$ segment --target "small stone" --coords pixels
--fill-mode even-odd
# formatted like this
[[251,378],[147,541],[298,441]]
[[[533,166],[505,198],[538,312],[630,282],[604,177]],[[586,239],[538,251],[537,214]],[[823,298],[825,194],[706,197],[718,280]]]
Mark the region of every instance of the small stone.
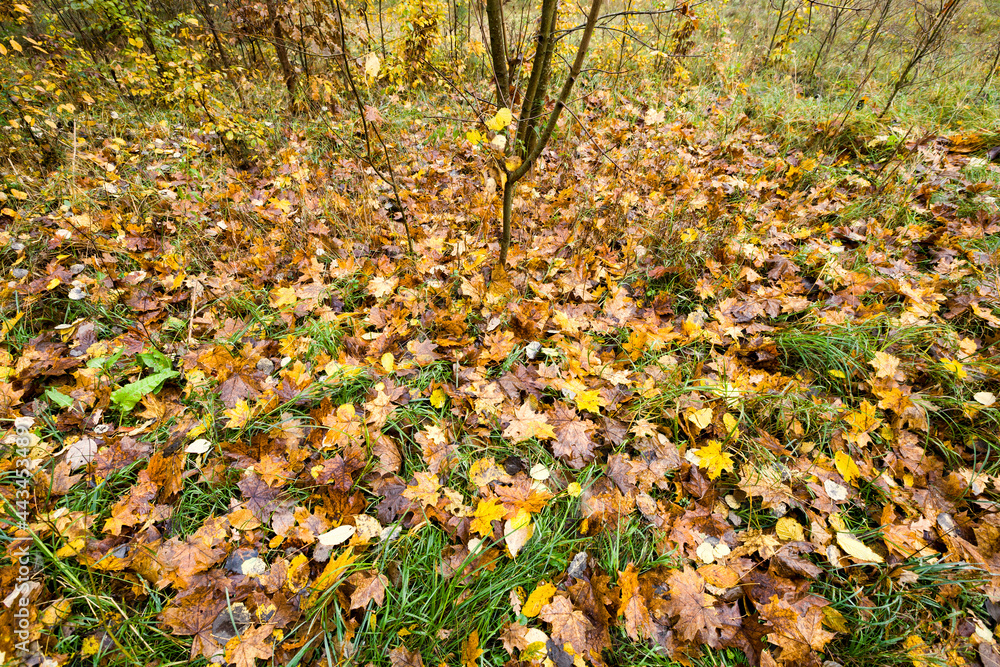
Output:
[[224,561],[224,567],[234,574],[243,574],[243,564],[251,559],[258,558],[259,554],[256,550],[247,548],[241,548],[236,550]]
[[578,552],[574,557],[567,570],[568,577],[581,579],[587,567],[587,556],[586,552]]

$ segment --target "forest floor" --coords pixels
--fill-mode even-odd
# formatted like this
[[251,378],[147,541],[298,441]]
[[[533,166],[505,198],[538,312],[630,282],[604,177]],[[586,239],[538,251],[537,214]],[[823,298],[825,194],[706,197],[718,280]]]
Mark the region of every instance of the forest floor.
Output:
[[[784,121],[724,94],[669,103],[651,86],[634,94],[584,90],[515,200],[514,242],[506,267],[497,263],[500,178],[490,145],[435,117],[456,114],[461,101],[426,96],[373,113],[368,120],[385,124],[413,247],[411,254],[389,187],[347,145],[360,135],[350,105],[261,125],[269,148],[238,165],[217,138],[160,111],[95,106],[73,129],[73,148],[41,176],[9,165],[0,217],[0,403],[8,563],[0,568],[0,589],[22,583],[31,607],[28,642],[0,631],[0,662],[20,656],[34,664],[182,664],[205,659],[238,665],[797,665],[996,665],[1000,590],[1000,410],[1000,270],[999,167],[984,156],[995,135],[887,126],[866,135],[849,122]],[[1,627],[17,628],[17,604],[0,607]],[[29,554],[30,583],[18,579],[21,553]]]

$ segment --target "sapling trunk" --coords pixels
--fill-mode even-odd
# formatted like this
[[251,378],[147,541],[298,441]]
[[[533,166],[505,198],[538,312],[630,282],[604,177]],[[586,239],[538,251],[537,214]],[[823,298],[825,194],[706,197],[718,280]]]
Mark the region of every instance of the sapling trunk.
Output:
[[[602,0],[593,0],[590,9],[574,62],[543,128],[539,134],[529,124],[530,135],[525,137],[526,147],[518,153],[522,156],[520,164],[511,170],[502,165],[506,175],[503,202],[503,225],[500,249],[500,264],[505,266],[511,238],[513,200],[517,182],[527,174],[551,138],[559,117],[568,100],[573,87],[582,69],[602,4]],[[540,80],[530,107],[540,110],[538,114],[532,114],[532,109],[522,105],[520,122],[537,122],[544,101],[543,97],[544,89]],[[543,19],[545,7],[549,6],[552,13],[548,23],[542,23],[542,27],[548,26],[548,40],[554,42],[555,12],[555,0],[547,0],[543,8]],[[507,77],[506,60],[503,53],[491,50],[495,73],[502,68],[504,83]],[[489,0],[487,7],[491,37],[498,33],[502,34],[502,25],[494,25],[494,14],[490,12],[490,2],[499,5],[499,0]],[[545,69],[549,67],[542,53],[543,61],[534,63],[531,77],[540,66],[539,77],[543,77]],[[498,98],[502,94],[498,84]],[[551,44],[546,50],[552,52]],[[499,11],[496,18],[499,22]]]

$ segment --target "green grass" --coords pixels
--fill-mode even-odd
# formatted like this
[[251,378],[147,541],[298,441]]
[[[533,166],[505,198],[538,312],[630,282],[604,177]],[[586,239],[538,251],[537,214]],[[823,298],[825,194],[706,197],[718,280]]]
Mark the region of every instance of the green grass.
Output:
[[[463,642],[474,629],[483,637],[497,637],[507,624],[515,620],[509,597],[510,590],[521,587],[530,592],[540,580],[553,578],[565,570],[573,556],[587,542],[576,534],[573,502],[563,501],[548,506],[535,520],[535,535],[514,561],[503,557],[486,565],[473,566],[478,551],[459,563],[456,573],[450,574],[450,565],[443,570],[443,559],[454,551],[452,538],[433,522],[382,547],[372,565],[390,574],[392,586],[387,588],[385,604],[377,609],[370,607],[362,611],[361,622],[353,641],[359,652],[354,656],[358,664],[389,665],[387,651],[401,644],[437,661],[455,660]],[[342,619],[346,611],[333,598],[326,618],[317,618],[329,639],[343,640],[346,629]],[[509,658],[497,642],[484,645],[484,664],[500,664]],[[327,653],[328,659],[335,659],[334,653]]]
[[[897,583],[888,571],[877,572],[866,600],[839,585],[837,579],[816,586],[816,592],[828,598],[833,608],[842,614],[851,632],[835,639],[831,649],[845,667],[860,667],[875,664],[903,665],[912,662],[905,649],[906,638],[924,635],[925,641],[931,641],[930,628],[937,624],[947,628],[955,628],[962,619],[967,618],[968,611],[984,605],[983,594],[976,589],[985,581],[983,571],[965,564],[944,562],[928,556],[909,559],[898,566],[916,581],[906,586]],[[934,656],[928,656],[929,664],[944,665],[949,663]]]

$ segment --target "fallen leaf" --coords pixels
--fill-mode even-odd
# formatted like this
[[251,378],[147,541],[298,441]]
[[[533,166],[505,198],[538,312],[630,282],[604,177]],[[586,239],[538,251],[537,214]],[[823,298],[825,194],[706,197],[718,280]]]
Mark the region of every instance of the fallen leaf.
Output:
[[872,550],[851,533],[843,531],[839,531],[836,535],[837,543],[845,552],[856,560],[868,563],[883,563],[884,561],[880,555]]

